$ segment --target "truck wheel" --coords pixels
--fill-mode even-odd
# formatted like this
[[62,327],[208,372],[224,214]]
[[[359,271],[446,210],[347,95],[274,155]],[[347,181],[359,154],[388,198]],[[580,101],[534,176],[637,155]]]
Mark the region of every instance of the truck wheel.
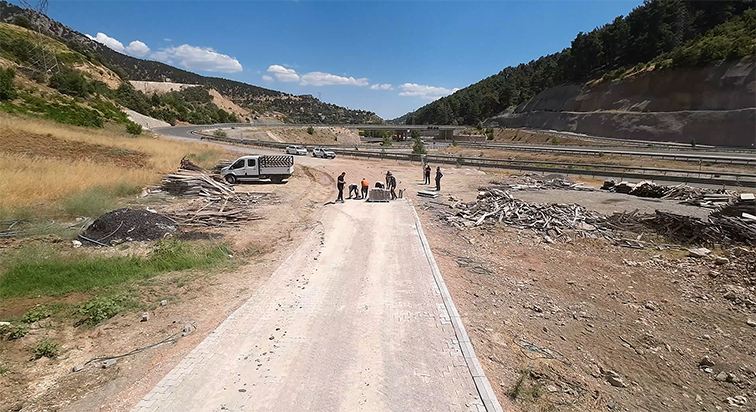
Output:
[[282,183],[285,179],[285,177],[281,176],[273,176],[270,178],[272,182],[278,184]]
[[234,175],[230,174],[225,176],[225,180],[230,184],[235,184],[237,181],[236,177]]

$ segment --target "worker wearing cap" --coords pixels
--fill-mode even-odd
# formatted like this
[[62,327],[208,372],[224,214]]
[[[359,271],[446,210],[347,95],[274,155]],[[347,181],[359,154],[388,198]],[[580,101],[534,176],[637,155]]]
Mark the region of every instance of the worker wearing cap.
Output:
[[441,187],[440,181],[441,183],[441,178],[443,177],[443,173],[441,171],[440,167],[437,167],[436,172],[435,178],[436,186],[436,191],[440,191]]
[[368,197],[369,183],[367,179],[365,178],[364,177],[361,181],[361,194],[362,198],[366,198]]

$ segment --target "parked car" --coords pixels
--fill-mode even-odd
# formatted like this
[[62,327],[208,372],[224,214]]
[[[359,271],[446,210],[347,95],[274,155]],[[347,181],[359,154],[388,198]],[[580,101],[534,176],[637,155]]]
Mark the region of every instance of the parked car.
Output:
[[336,157],[336,154],[332,151],[319,147],[317,147],[313,149],[312,154],[313,157],[316,157],[332,159]]
[[301,146],[292,145],[294,146],[290,146],[286,147],[285,152],[286,154],[297,155],[302,155],[306,156],[308,152],[307,153],[307,149]]

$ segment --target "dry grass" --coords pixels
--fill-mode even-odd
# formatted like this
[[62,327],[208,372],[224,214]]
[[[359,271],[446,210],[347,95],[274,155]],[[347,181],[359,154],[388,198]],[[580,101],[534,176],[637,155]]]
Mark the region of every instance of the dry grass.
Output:
[[[79,142],[144,153],[146,166],[138,168],[118,166],[108,159],[101,161],[83,156],[76,160],[51,157],[49,153],[37,154],[0,153],[0,211],[7,217],[31,208],[34,216],[43,216],[62,212],[61,205],[69,199],[94,188],[115,188],[123,185],[142,186],[159,182],[161,175],[175,170],[184,155],[201,153],[207,165],[213,164],[224,155],[223,151],[207,144],[178,142],[166,139],[149,137],[133,138],[115,131],[97,130],[61,125],[56,123],[35,119],[0,116],[0,135],[13,133],[30,137],[50,135],[57,139]],[[118,190],[110,190],[116,197]]]

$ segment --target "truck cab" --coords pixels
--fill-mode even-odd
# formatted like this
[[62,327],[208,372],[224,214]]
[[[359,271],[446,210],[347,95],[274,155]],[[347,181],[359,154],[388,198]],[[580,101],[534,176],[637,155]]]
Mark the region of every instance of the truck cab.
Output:
[[221,170],[221,174],[228,183],[233,184],[240,182],[254,182],[271,181],[275,183],[281,183],[290,177],[294,169],[294,158],[290,155],[249,155],[240,157],[230,165]]

